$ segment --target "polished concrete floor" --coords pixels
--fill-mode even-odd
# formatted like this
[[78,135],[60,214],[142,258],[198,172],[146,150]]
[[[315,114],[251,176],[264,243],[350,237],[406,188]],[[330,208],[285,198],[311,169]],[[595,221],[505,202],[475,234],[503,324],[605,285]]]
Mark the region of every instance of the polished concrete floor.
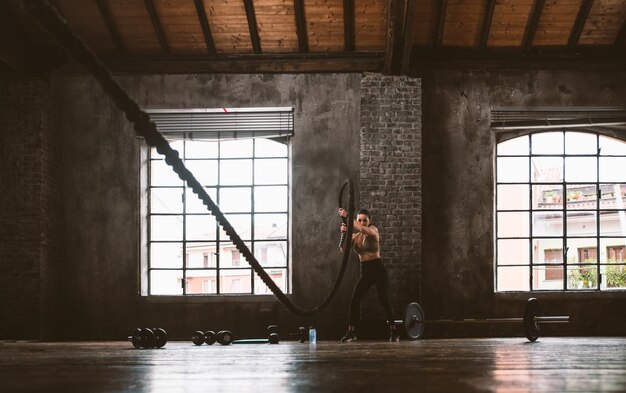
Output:
[[572,338],[541,338],[539,342],[531,343],[522,338],[492,339],[465,339],[406,341],[394,343],[368,341],[346,344],[323,341],[314,346],[292,342],[269,345],[194,346],[189,342],[170,342],[162,349],[145,350],[135,349],[127,342],[74,342],[70,343],[0,342],[0,392],[397,392],[598,392],[603,391],[626,392],[626,338],[586,337]]

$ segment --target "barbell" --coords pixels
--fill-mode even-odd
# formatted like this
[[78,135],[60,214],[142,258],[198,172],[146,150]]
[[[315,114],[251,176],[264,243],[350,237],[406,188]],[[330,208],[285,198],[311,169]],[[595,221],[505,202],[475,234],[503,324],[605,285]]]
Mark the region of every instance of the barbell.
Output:
[[421,338],[424,332],[425,324],[469,323],[523,323],[525,334],[528,339],[533,342],[539,338],[541,331],[539,324],[548,323],[570,323],[570,316],[541,316],[541,309],[538,298],[529,298],[526,303],[523,316],[522,318],[496,318],[474,319],[464,319],[456,320],[452,319],[426,320],[424,315],[424,311],[418,303],[414,302],[408,304],[404,311],[402,320],[396,320],[395,323],[404,327],[407,337],[411,340],[417,340]]

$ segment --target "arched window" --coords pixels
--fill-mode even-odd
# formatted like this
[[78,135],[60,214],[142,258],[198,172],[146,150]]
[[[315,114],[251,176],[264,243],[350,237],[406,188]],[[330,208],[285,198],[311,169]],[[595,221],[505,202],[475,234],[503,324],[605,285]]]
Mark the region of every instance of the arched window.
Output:
[[496,216],[495,269],[496,291],[520,291],[553,290],[561,291],[626,289],[626,142],[597,133],[587,132],[553,131],[529,134],[498,142],[496,153]]

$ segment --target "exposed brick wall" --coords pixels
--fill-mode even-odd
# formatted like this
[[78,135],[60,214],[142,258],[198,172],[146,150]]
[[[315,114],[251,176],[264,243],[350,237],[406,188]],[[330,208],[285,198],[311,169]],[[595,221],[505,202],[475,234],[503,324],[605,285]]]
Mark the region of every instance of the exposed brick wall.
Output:
[[39,79],[18,79],[6,77],[0,79],[0,181],[3,189],[0,195],[0,338],[36,339],[41,337],[41,310],[42,304],[48,311],[53,309],[48,302],[55,296],[53,292],[44,296],[43,292],[46,288],[58,290],[57,279],[58,271],[44,278],[57,254],[61,233],[59,225],[60,219],[59,198],[57,182],[60,164],[59,142],[55,135],[57,114],[50,84]]
[[[404,77],[384,76],[377,74],[364,74],[361,82],[360,129],[361,144],[360,165],[360,191],[359,195],[361,206],[372,212],[374,222],[381,232],[381,255],[389,274],[391,297],[395,316],[399,318],[408,301],[419,301],[421,266],[421,219],[422,215],[421,178],[422,171],[421,80]],[[371,293],[362,307],[362,319],[381,319],[381,310],[374,295]]]

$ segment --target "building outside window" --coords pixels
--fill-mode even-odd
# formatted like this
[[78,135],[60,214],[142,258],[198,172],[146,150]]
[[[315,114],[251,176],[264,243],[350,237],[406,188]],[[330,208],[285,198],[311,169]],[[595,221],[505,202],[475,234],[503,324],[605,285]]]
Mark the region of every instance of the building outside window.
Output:
[[[229,110],[230,119],[220,116],[220,111],[194,113],[198,118],[188,123],[189,112],[158,112],[151,115],[174,149],[178,151],[186,166],[203,186],[256,258],[267,270],[274,282],[285,292],[289,292],[289,273],[290,155],[289,142],[293,127],[292,108]],[[147,275],[149,295],[266,294],[268,290],[201,201],[177,176],[155,149],[150,149],[147,159]],[[216,122],[219,130],[205,129],[208,122]],[[179,125],[172,131],[167,127],[176,121]],[[279,122],[277,126],[266,126],[272,122]]]
[[624,256],[626,243],[626,142],[594,132],[551,131],[519,136],[497,143],[496,154],[496,218],[495,271],[497,291],[526,291],[547,290],[568,291],[591,290],[601,291],[626,289],[626,267]]

